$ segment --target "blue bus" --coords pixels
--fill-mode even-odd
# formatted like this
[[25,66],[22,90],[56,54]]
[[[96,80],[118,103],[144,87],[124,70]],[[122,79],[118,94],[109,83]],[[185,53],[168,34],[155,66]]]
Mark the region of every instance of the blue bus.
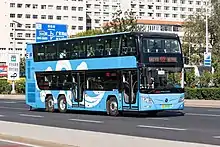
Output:
[[42,108],[49,112],[56,110],[63,113],[69,110],[82,110],[107,112],[108,115],[117,116],[120,112],[125,111],[147,112],[153,114],[165,110],[184,110],[184,104],[183,69],[184,67],[182,49],[179,37],[175,34],[150,32],[119,32],[121,33],[106,34],[73,38],[69,39],[54,41],[50,41],[38,43],[27,44],[26,75],[26,103],[32,109]]

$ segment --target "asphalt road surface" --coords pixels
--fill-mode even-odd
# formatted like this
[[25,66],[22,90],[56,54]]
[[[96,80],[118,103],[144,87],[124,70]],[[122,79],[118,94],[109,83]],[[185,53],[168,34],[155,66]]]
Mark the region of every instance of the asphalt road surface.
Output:
[[187,107],[184,111],[186,116],[181,116],[178,112],[162,112],[158,117],[140,116],[133,114],[116,117],[111,117],[104,114],[91,114],[79,112],[75,112],[75,111],[63,114],[59,113],[51,113],[39,111],[29,111],[29,108],[26,106],[24,101],[18,100],[0,100],[0,120],[5,121],[16,122],[41,125],[83,130],[88,130],[92,131],[110,133],[144,137],[161,139],[182,141],[187,142],[205,143],[208,144],[220,145],[220,109],[204,108],[197,108]]

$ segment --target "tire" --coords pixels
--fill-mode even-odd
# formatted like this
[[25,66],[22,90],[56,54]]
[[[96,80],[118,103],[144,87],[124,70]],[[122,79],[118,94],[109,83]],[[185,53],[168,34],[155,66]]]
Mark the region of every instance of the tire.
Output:
[[67,104],[65,96],[60,96],[58,99],[58,108],[59,112],[64,113],[67,111]]
[[119,114],[118,107],[118,103],[116,98],[115,97],[111,97],[107,102],[107,114],[111,116],[118,116]]
[[47,100],[46,98],[46,102],[45,104],[46,106],[45,105],[46,111],[50,112],[54,112],[54,101],[52,96],[48,96]]

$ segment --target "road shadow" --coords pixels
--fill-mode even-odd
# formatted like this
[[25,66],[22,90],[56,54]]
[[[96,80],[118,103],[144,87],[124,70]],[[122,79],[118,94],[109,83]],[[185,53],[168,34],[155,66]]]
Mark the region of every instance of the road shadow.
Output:
[[[168,111],[164,110],[166,111],[160,111],[156,113],[152,111],[146,112],[120,112],[118,116],[116,117],[131,117],[140,118],[157,117],[178,117],[183,116],[186,114],[182,111],[176,111],[168,110],[170,111],[166,110]],[[75,114],[90,115],[107,116],[106,112],[87,111],[85,110],[68,110],[67,112],[63,113],[63,114],[67,113],[65,114]],[[52,112],[45,112],[45,109],[34,109],[30,111],[34,111],[46,113],[50,113]],[[53,113],[61,113],[57,110],[56,110]],[[111,117],[110,115],[109,117]]]

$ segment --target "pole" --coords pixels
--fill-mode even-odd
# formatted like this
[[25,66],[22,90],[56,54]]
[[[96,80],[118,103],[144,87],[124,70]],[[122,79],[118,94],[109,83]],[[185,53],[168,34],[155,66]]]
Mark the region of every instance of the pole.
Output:
[[206,53],[208,53],[208,41],[209,43],[208,36],[208,14],[207,13],[208,13],[207,9],[208,11],[207,6],[208,8],[207,3],[209,1],[206,1],[206,7],[205,5],[206,8]]
[[[13,30],[14,34],[13,47],[13,52],[15,52],[16,46],[16,39],[15,41],[16,35],[16,29],[15,31],[16,27],[16,23],[14,21]],[[11,94],[15,94],[16,93],[15,88],[15,82],[13,79],[12,84],[12,89]]]

